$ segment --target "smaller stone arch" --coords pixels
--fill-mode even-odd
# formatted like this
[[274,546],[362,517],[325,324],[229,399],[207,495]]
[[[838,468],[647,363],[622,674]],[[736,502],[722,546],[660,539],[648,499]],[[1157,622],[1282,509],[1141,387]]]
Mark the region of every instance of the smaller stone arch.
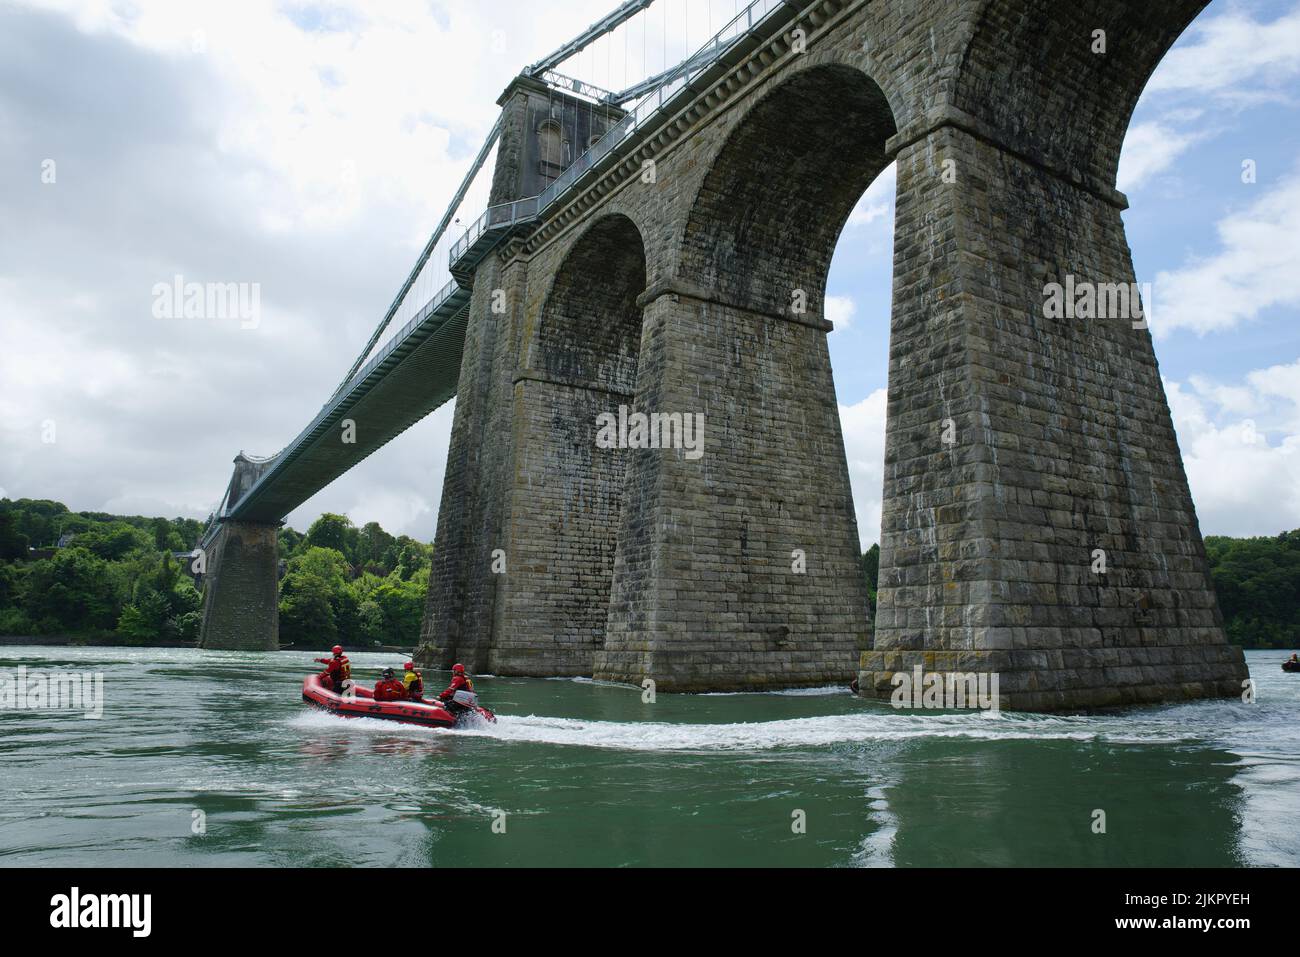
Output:
[[627,450],[597,445],[601,416],[618,415],[622,406],[630,405],[636,385],[642,330],[642,309],[637,303],[646,286],[646,257],[640,231],[628,216],[613,213],[598,220],[578,236],[560,260],[540,308],[538,326],[515,382],[516,438],[509,586],[505,593],[504,623],[493,649],[492,667],[502,673],[591,676],[595,653],[603,645],[625,480]]
[[641,332],[641,308],[636,299],[646,290],[646,251],[637,225],[625,215],[618,213],[603,217],[586,229],[574,242],[557,271],[543,305],[537,339],[528,363],[530,368],[554,379],[595,385],[625,393],[634,391]]

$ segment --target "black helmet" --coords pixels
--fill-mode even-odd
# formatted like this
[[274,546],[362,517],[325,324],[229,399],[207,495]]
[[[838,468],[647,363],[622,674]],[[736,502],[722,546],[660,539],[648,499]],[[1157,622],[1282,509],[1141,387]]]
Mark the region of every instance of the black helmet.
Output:
[[391,668],[385,668],[382,674],[384,678],[389,679],[394,678],[394,670]]

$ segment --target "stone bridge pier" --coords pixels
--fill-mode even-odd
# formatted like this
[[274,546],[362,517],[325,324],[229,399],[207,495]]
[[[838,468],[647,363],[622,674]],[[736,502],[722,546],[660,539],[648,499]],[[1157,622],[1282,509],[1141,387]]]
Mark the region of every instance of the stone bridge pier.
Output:
[[[227,519],[204,552],[203,602],[199,646],[206,649],[227,650],[278,650],[278,586],[279,576],[278,539],[279,523],[262,523]],[[241,453],[235,460],[235,471],[221,508],[230,509],[249,490],[269,463],[252,461]]]
[[[1128,202],[1114,187],[1118,156],[1133,107],[1158,61],[1205,4],[1200,0],[1050,2],[1046,0],[817,0],[732,69],[700,86],[674,119],[638,142],[533,231],[478,266],[424,627],[424,658],[500,674],[589,675],[677,691],[757,689],[846,682],[856,674],[865,693],[889,696],[899,673],[997,674],[1002,707],[1045,711],[1242,693],[1242,652],[1227,644],[1148,328],[1125,294],[1136,281],[1121,214]],[[864,190],[892,162],[898,166],[890,359],[878,618],[870,622],[827,341],[825,278],[843,227]],[[702,416],[702,451],[600,444],[601,423],[640,414]],[[507,91],[494,202],[521,196],[535,124],[524,83]],[[1051,311],[1053,287],[1095,291],[1102,308]]]

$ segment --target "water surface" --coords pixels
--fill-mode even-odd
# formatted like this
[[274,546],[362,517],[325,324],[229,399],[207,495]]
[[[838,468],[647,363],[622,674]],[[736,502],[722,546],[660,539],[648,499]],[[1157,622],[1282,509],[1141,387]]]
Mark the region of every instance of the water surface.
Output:
[[[792,866],[1168,865],[1173,866],[1300,865],[1300,676],[1280,672],[1281,652],[1247,652],[1259,700],[1201,702],[1094,716],[898,712],[835,688],[785,693],[659,697],[643,704],[640,689],[588,681],[481,678],[480,697],[501,716],[498,725],[446,731],[338,718],[314,711],[299,698],[312,655],[157,650],[0,647],[0,668],[99,670],[107,700],[102,721],[67,713],[0,711],[0,865],[163,866],[765,865]],[[352,655],[358,678],[369,681],[393,656]],[[1097,809],[1105,812],[1106,834],[1092,831]],[[446,676],[425,674],[430,688]],[[194,834],[197,811],[206,833]]]

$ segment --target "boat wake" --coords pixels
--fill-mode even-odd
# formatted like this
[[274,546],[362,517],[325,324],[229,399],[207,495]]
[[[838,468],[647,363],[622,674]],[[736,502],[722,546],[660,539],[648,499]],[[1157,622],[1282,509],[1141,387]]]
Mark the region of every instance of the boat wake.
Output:
[[481,722],[451,730],[406,727],[367,718],[343,719],[319,713],[305,713],[292,721],[297,727],[338,729],[342,725],[363,734],[455,736],[513,742],[632,751],[671,752],[725,752],[812,748],[842,744],[894,742],[916,739],[962,738],[989,741],[1026,739],[1049,740],[1100,741],[1117,744],[1166,744],[1192,740],[1197,736],[1171,722],[1128,723],[1085,716],[1054,716],[977,712],[935,714],[872,712],[734,724],[699,724],[656,722],[618,722],[551,717],[499,715],[497,725]]

